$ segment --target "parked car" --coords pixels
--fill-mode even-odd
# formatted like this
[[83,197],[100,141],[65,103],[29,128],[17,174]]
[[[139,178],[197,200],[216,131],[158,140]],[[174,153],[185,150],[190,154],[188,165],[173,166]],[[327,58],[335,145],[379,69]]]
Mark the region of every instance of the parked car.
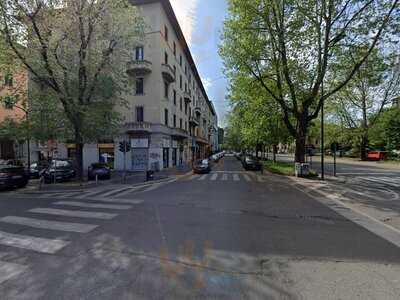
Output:
[[70,180],[76,176],[76,173],[72,165],[71,161],[67,160],[59,159],[54,159],[56,160],[51,160],[48,167],[41,172],[40,175],[43,175],[45,183],[51,183],[55,181],[66,181]]
[[90,180],[94,180],[96,177],[97,174],[98,179],[110,179],[111,177],[111,170],[107,164],[105,163],[93,163],[88,169],[88,179]]
[[47,168],[48,168],[48,162],[46,161],[42,161],[40,162],[35,162],[31,164],[29,170],[31,179],[32,178],[38,178],[40,177],[40,173]]
[[15,166],[24,167],[24,162],[20,160],[14,159],[1,159],[0,161],[0,165],[4,165]]
[[18,166],[13,166],[4,164],[0,164],[0,188],[15,188],[13,187],[21,188],[25,187],[28,183],[29,181],[29,177],[28,173],[25,169],[24,167]]
[[202,160],[197,160],[193,167],[193,172],[196,174],[206,174],[210,172],[211,170],[211,168],[208,160],[206,159]]
[[242,161],[243,168],[246,170],[252,170],[256,171],[261,170],[261,163],[256,159],[250,156],[245,156]]

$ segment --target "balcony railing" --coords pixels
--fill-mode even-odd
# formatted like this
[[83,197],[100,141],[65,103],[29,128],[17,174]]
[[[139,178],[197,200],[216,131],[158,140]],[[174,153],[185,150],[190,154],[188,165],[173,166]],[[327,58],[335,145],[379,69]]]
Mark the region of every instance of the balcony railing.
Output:
[[152,62],[145,60],[132,60],[127,63],[127,73],[133,76],[140,76],[148,74],[152,72]]
[[129,122],[131,123],[126,123],[124,127],[129,132],[151,132],[152,130],[152,128],[151,123],[145,122]]
[[174,70],[170,65],[166,64],[162,64],[161,69],[162,74],[165,81],[169,83],[171,83],[175,82],[175,77]]

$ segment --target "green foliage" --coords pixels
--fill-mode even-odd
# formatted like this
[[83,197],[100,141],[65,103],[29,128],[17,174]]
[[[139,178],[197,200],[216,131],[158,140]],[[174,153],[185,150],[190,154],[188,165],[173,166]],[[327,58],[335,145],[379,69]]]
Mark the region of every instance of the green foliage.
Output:
[[283,175],[290,176],[294,176],[295,174],[294,165],[293,163],[281,162],[265,161],[264,164],[264,168],[269,171],[273,173]]
[[379,120],[374,127],[370,130],[370,142],[373,147],[388,151],[395,150],[400,150],[400,108],[393,108],[387,110],[383,112]]

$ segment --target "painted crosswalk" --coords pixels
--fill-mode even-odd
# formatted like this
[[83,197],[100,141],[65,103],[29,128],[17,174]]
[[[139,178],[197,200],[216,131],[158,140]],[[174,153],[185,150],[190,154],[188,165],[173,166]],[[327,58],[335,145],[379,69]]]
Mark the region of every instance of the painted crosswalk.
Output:
[[216,171],[218,172],[212,172],[208,174],[199,175],[195,174],[190,176],[185,180],[190,181],[210,181],[214,182],[219,181],[228,181],[239,182],[243,181],[248,182],[253,182],[255,181],[264,182],[264,179],[260,179],[258,175],[252,173],[238,172],[220,172]]
[[0,218],[0,222],[6,223],[26,226],[36,228],[52,230],[71,232],[83,233],[87,233],[95,229],[98,225],[85,224],[79,223],[66,222],[54,221],[40,219],[23,217],[15,216],[5,216],[7,217]]
[[10,279],[17,277],[28,269],[28,266],[10,262],[2,261],[0,259],[0,284]]
[[66,246],[70,243],[67,241],[56,239],[50,239],[25,235],[16,234],[0,231],[0,245],[2,245],[32,250],[37,252],[53,254]]
[[60,201],[53,203],[55,205],[70,206],[86,208],[96,208],[103,209],[122,210],[127,210],[132,208],[133,207],[129,205],[109,204],[100,204],[83,202],[71,201]]
[[82,218],[86,218],[101,219],[108,220],[112,219],[117,216],[117,214],[111,213],[97,212],[89,211],[67,210],[63,209],[45,208],[33,208],[35,209],[30,209],[29,212],[41,214],[55,215],[60,216],[73,217]]

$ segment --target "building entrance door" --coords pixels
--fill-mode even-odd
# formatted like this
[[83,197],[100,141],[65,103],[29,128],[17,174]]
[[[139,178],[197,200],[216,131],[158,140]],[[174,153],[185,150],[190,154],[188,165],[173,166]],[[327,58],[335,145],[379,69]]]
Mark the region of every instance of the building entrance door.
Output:
[[172,162],[173,166],[176,166],[177,164],[177,148],[173,148],[172,153]]
[[169,148],[163,148],[163,168],[168,168],[169,166]]

